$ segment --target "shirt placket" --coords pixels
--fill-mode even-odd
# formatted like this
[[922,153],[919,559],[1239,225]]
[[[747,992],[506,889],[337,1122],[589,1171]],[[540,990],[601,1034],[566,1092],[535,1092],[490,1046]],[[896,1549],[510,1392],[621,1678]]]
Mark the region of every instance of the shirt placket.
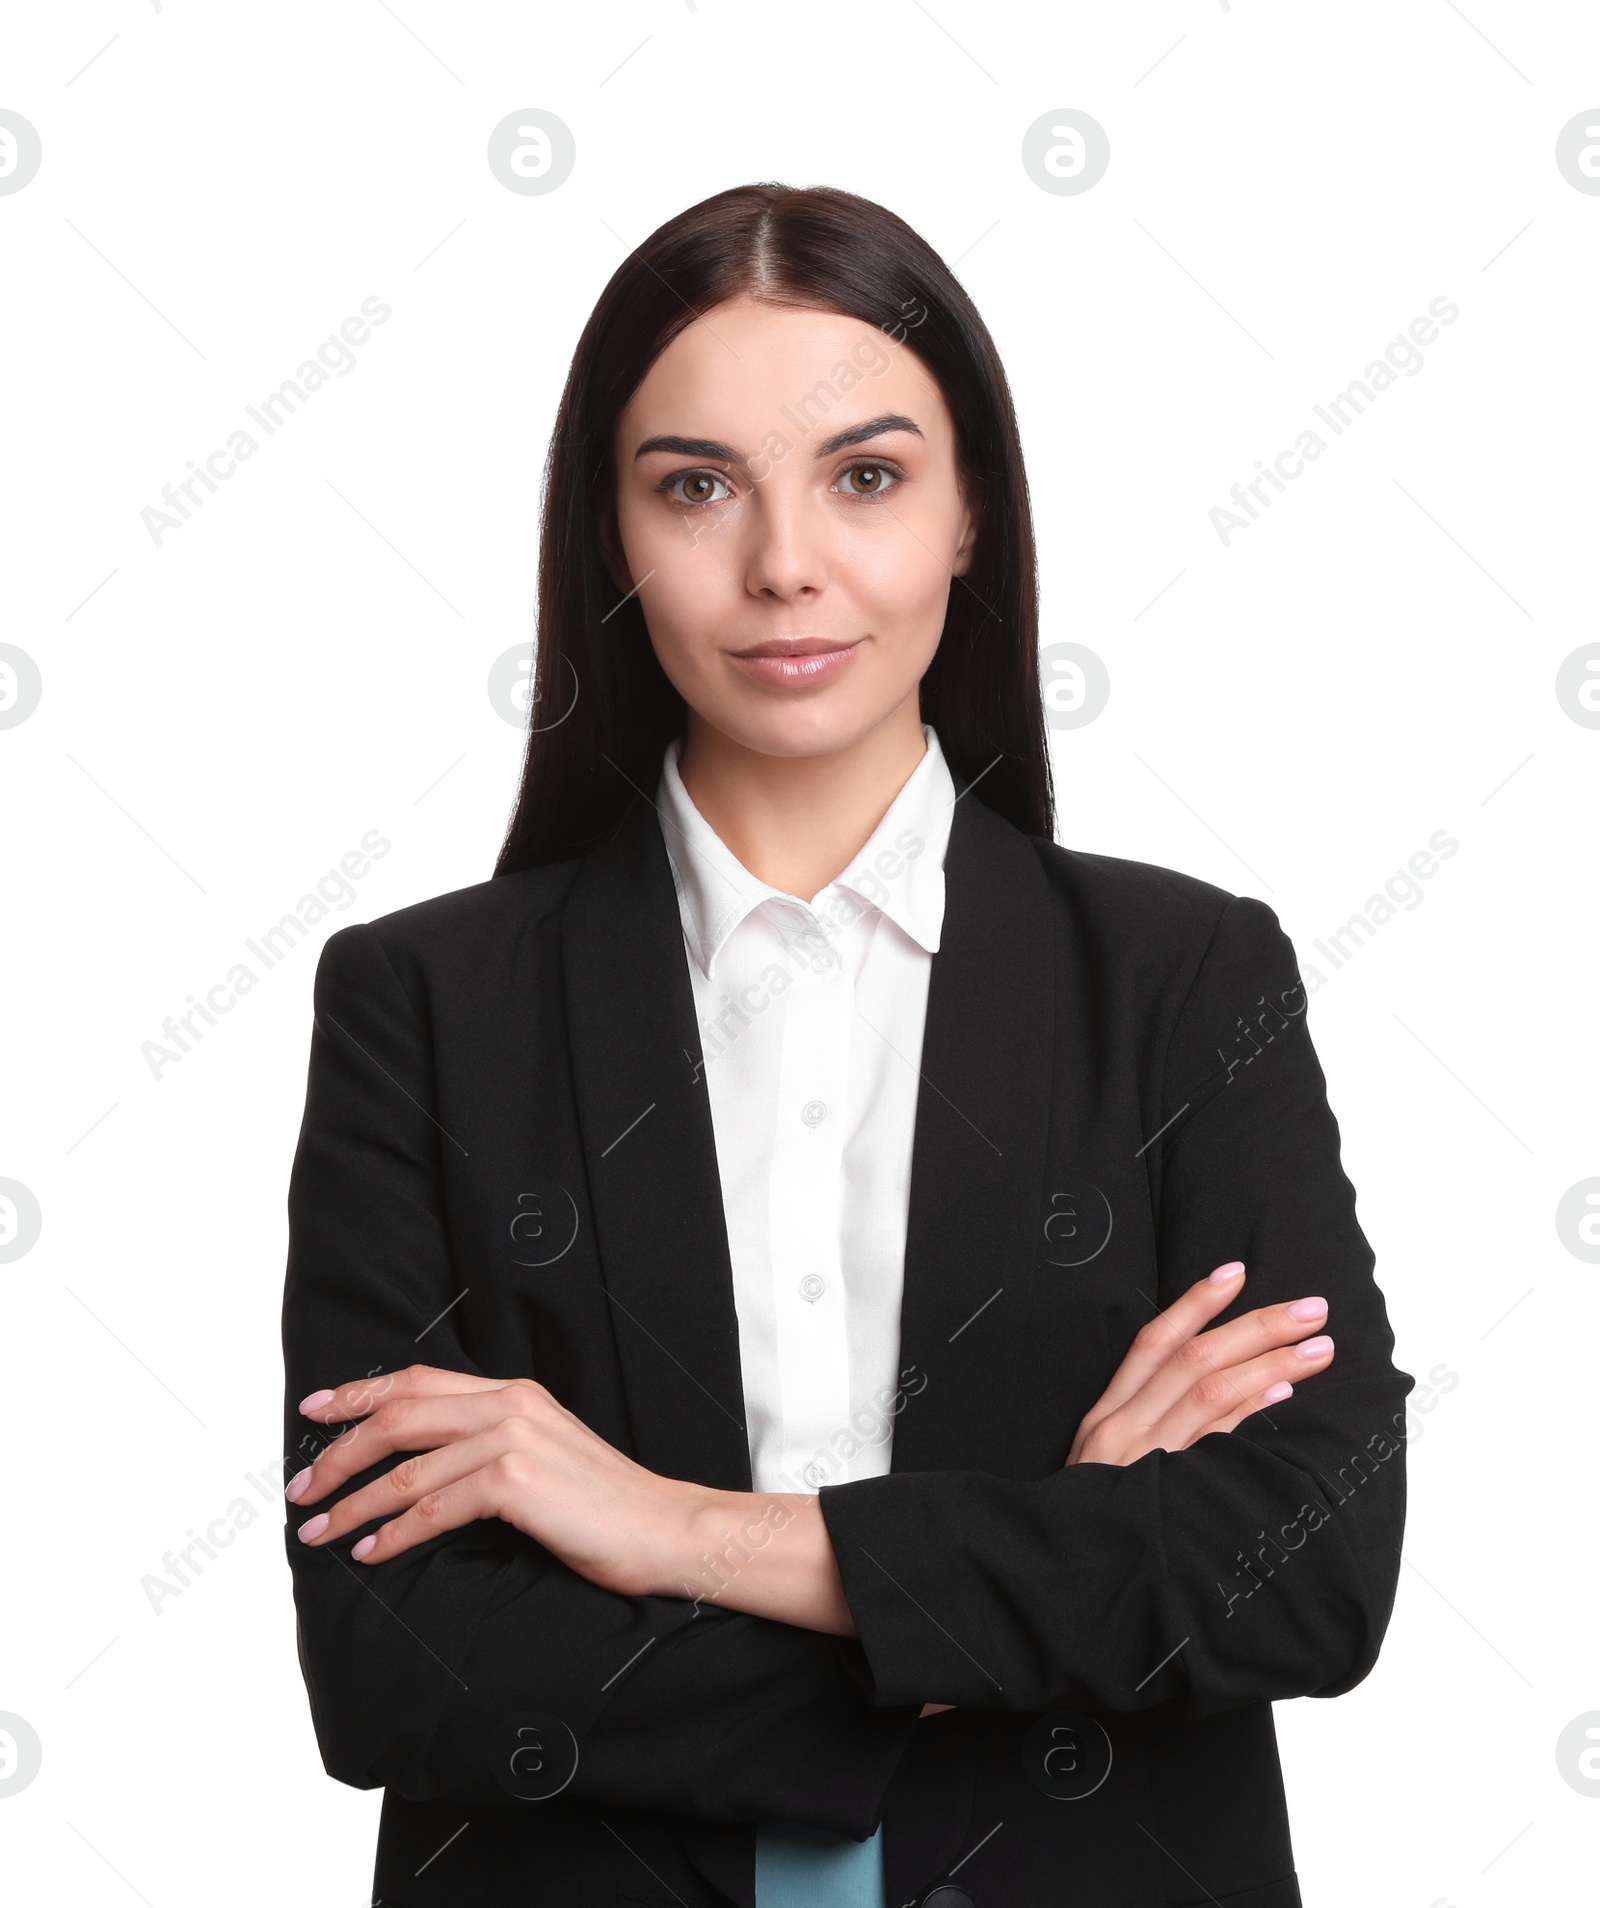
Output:
[[842,1460],[826,1461],[833,1439],[848,1426],[850,1403],[847,1300],[842,1270],[840,1226],[849,1042],[854,1008],[854,984],[834,942],[807,908],[793,914],[796,977],[785,1004],[769,1210],[774,1312],[783,1395],[783,1469],[793,1489],[814,1490],[845,1475]]

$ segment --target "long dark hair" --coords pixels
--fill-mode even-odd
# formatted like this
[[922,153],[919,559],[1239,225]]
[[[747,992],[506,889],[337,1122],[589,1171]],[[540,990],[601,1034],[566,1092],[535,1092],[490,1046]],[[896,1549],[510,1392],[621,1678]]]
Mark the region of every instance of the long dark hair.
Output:
[[988,806],[1033,836],[1053,833],[1051,778],[1038,675],[1036,560],[1024,466],[1008,385],[991,336],[963,289],[927,242],[886,208],[842,190],[755,184],[718,193],[665,223],[622,263],[603,291],[577,346],[557,416],[545,469],[534,694],[521,785],[495,872],[502,875],[584,854],[608,836],[637,792],[653,795],[666,745],[683,729],[686,707],[655,658],[637,597],[624,600],[605,563],[602,534],[614,508],[613,436],[620,414],[663,349],[696,318],[738,295],[858,317],[912,348],[941,388],[953,421],[961,480],[978,519],[975,547],[967,576],[953,580],[941,641],[920,690],[922,719],[933,726],[949,762]]

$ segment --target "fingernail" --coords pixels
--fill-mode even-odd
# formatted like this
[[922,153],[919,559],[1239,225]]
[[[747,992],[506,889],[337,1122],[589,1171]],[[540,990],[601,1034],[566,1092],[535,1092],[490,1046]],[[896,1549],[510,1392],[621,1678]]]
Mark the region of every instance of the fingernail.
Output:
[[1288,1307],[1289,1316],[1297,1321],[1309,1321],[1323,1316],[1328,1309],[1326,1300],[1321,1297],[1306,1297],[1291,1303]]
[[1293,1386],[1287,1382],[1281,1381],[1272,1386],[1263,1393],[1263,1402],[1267,1404],[1274,1404],[1282,1402],[1293,1394]]
[[330,1519],[327,1513],[317,1515],[300,1527],[297,1534],[301,1542],[311,1542],[321,1535],[329,1525]]
[[302,1400],[298,1408],[302,1414],[318,1409],[331,1402],[335,1392],[331,1389],[322,1389],[314,1392]]
[[1310,1359],[1318,1358],[1333,1350],[1333,1341],[1330,1336],[1321,1335],[1301,1342],[1294,1347],[1295,1352],[1303,1358]]
[[1217,1267],[1209,1276],[1212,1282],[1223,1283],[1236,1278],[1244,1273],[1245,1268],[1242,1262],[1234,1261]]
[[303,1493],[311,1475],[311,1467],[304,1468],[293,1477],[285,1488],[285,1494],[290,1502],[297,1502]]
[[364,1560],[376,1545],[376,1534],[369,1534],[352,1547],[351,1556],[357,1560]]

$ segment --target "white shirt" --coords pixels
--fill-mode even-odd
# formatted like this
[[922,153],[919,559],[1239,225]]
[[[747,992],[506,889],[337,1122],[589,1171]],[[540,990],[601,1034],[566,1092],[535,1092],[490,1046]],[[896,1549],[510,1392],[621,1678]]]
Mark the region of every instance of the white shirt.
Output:
[[887,1473],[900,1390],[900,1315],[914,1125],[929,976],[944,914],[944,862],[956,790],[934,733],[925,724],[926,752],[870,839],[844,872],[809,903],[778,892],[745,869],[695,808],[678,774],[679,743],[667,750],[657,801],[675,879],[706,1068],[734,1285],[753,1489],[813,1493],[823,1485]]

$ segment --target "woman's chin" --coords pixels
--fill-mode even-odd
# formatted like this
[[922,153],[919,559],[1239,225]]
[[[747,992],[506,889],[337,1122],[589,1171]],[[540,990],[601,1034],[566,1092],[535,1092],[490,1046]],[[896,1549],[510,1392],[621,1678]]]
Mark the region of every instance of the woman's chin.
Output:
[[864,741],[891,711],[893,704],[864,713],[859,695],[829,697],[825,690],[815,689],[803,695],[740,697],[740,707],[712,720],[712,725],[738,747],[766,757],[798,759],[836,755],[850,750]]

